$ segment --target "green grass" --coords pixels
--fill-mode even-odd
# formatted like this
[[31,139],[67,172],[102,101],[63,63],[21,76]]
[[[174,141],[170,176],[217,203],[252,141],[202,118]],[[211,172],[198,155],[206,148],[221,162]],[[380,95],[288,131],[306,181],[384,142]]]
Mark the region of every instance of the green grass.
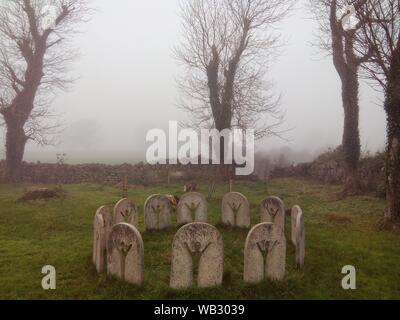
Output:
[[[248,230],[232,230],[219,227],[224,239],[225,254],[224,263],[224,285],[219,288],[177,291],[168,288],[170,267],[171,245],[176,229],[161,232],[143,233],[143,204],[148,195],[155,193],[181,194],[181,186],[175,186],[130,190],[129,195],[139,206],[141,213],[141,229],[145,246],[145,285],[140,288],[109,279],[104,275],[97,275],[91,262],[93,217],[97,208],[102,205],[112,205],[119,199],[120,189],[89,184],[65,186],[66,194],[65,199],[20,203],[16,201],[24,192],[24,187],[0,185],[0,299],[7,299],[400,299],[400,233],[378,231],[377,225],[382,216],[385,206],[384,201],[371,196],[360,196],[337,201],[335,196],[341,188],[337,186],[325,186],[297,180],[285,179],[272,181],[267,191],[262,183],[237,183],[234,190],[244,193],[251,203],[252,223],[259,223],[258,212],[259,204],[266,195],[276,195],[283,199],[288,208],[299,203],[305,214],[306,240],[306,265],[303,271],[296,270],[294,260],[294,249],[289,239],[289,223],[286,232],[288,241],[287,260],[287,275],[284,281],[276,283],[270,282],[249,286],[242,282],[244,243]],[[341,268],[346,265],[354,265],[357,270],[357,291],[344,291],[341,287]],[[41,286],[42,267],[49,264],[55,266],[57,271],[57,291],[44,291]],[[209,205],[210,224],[219,224],[220,203],[227,186],[219,185],[214,199]],[[199,190],[207,194],[208,185],[202,184]]]

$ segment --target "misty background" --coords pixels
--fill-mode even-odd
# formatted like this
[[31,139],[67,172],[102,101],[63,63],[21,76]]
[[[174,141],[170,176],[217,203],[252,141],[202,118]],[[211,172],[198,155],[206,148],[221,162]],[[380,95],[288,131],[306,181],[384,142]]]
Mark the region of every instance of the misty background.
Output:
[[[85,25],[82,33],[77,35],[75,42],[81,56],[73,63],[73,74],[80,76],[69,92],[59,94],[54,101],[53,108],[58,114],[63,130],[57,137],[58,145],[41,147],[28,143],[25,155],[25,161],[57,162],[57,153],[66,153],[66,163],[132,163],[145,160],[146,149],[149,145],[146,141],[146,131],[155,128],[167,129],[169,120],[183,121],[189,116],[177,108],[176,103],[179,93],[175,80],[181,70],[173,55],[173,47],[180,44],[180,22],[178,0],[152,0],[142,1],[120,0],[95,0],[94,5],[97,10],[89,23]],[[292,14],[283,22],[280,32],[285,43],[277,59],[271,64],[269,77],[275,84],[275,91],[282,94],[281,108],[286,112],[286,120],[282,129],[292,129],[284,134],[285,140],[273,137],[257,141],[257,151],[272,154],[287,153],[293,162],[311,161],[318,153],[341,144],[343,128],[343,113],[339,78],[333,65],[331,57],[326,57],[311,45],[317,30],[316,23],[309,18],[310,14],[302,8],[306,0],[299,2]],[[360,100],[360,126],[363,152],[383,150],[385,142],[385,116],[382,106],[380,94],[361,81]],[[4,129],[1,138],[0,158],[4,158]]]

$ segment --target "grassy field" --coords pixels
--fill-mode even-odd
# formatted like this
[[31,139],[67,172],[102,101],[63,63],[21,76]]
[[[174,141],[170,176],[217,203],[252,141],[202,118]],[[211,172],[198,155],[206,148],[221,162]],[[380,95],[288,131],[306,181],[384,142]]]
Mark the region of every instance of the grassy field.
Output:
[[[319,185],[298,180],[284,179],[272,181],[267,189],[262,183],[239,183],[234,189],[243,193],[250,199],[253,225],[259,222],[258,213],[259,204],[266,195],[276,195],[283,199],[288,208],[299,203],[305,214],[306,240],[306,265],[303,271],[296,270],[293,245],[288,240],[287,262],[287,275],[284,281],[278,283],[266,282],[260,285],[248,286],[242,282],[244,242],[248,231],[219,228],[223,236],[225,249],[224,270],[224,285],[219,288],[178,291],[168,288],[170,267],[171,243],[176,230],[143,234],[145,249],[145,285],[140,288],[109,279],[103,275],[97,275],[91,262],[92,248],[92,222],[96,209],[103,204],[113,205],[119,198],[121,190],[92,184],[64,186],[66,193],[65,199],[20,203],[16,201],[24,192],[26,187],[13,187],[0,184],[0,299],[7,299],[400,299],[400,233],[379,231],[377,227],[385,206],[384,201],[371,196],[354,197],[338,201],[335,196],[341,187]],[[148,195],[155,193],[181,194],[181,186],[175,186],[129,190],[129,195],[139,206],[141,213],[141,230],[143,233],[143,204]],[[41,286],[42,267],[49,264],[55,266],[57,271],[57,291],[44,291]],[[345,291],[341,288],[342,268],[346,265],[354,265],[357,270],[357,290]],[[228,187],[219,185],[214,199],[209,205],[210,224],[218,224],[222,197]],[[200,185],[200,191],[207,193],[208,186]]]

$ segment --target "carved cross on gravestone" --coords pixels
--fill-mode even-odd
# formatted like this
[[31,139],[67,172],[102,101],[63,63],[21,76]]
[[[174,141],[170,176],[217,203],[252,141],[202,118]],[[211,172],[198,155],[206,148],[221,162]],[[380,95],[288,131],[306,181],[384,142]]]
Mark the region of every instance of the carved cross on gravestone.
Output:
[[196,219],[196,213],[200,205],[200,202],[197,203],[197,205],[193,202],[191,202],[190,205],[186,203],[185,204],[185,205],[188,209],[190,212],[191,217],[192,221],[195,221]]
[[165,207],[159,204],[155,205],[157,206],[151,206],[151,207],[153,211],[156,215],[157,216],[159,229],[162,229],[161,224],[162,226],[161,216],[164,208]]
[[242,203],[238,204],[232,203],[228,203],[228,205],[231,209],[233,213],[234,217],[234,226],[238,225],[237,224],[237,217],[240,210],[242,206]]
[[268,222],[273,223],[277,225],[284,230],[285,228],[285,210],[284,205],[282,200],[277,197],[269,197],[265,199],[264,199],[261,204],[261,213],[260,211],[261,218],[261,222]]
[[208,243],[202,250],[201,248],[202,246],[200,242],[196,241],[192,241],[190,246],[186,241],[185,245],[188,251],[192,258],[193,268],[193,279],[198,279],[199,274],[200,258],[210,245],[212,243]]
[[221,221],[223,225],[235,227],[246,228],[250,227],[251,223],[250,212],[250,205],[247,198],[243,194],[236,192],[232,192],[225,194],[222,200],[222,210]]
[[264,267],[265,270],[265,266],[267,259],[268,255],[272,250],[277,243],[277,241],[269,240],[263,240],[256,243],[263,257]]
[[279,212],[279,207],[274,205],[272,202],[268,202],[266,205],[266,209],[273,220],[270,222],[274,223],[275,222],[275,218]]
[[126,243],[124,240],[120,240],[116,247],[120,255],[120,268],[121,280],[124,281],[125,281],[125,274],[126,258],[128,254],[131,249],[133,244],[131,243]]
[[146,231],[162,230],[171,227],[172,223],[172,205],[170,200],[165,196],[160,194],[156,194],[147,198],[144,205],[144,213],[145,227]]
[[124,198],[117,202],[117,203],[114,208],[114,214],[113,223],[115,224],[122,223],[126,223],[131,224],[137,227],[139,222],[138,220],[139,220],[137,208],[135,204],[130,200],[126,198]]
[[177,206],[177,222],[178,226],[193,222],[207,222],[208,214],[208,205],[206,199],[202,194],[195,192],[191,192],[185,194],[181,197]]
[[128,223],[133,211],[133,210],[132,206],[131,208],[125,208],[125,210],[120,211],[121,216],[124,218],[124,222]]

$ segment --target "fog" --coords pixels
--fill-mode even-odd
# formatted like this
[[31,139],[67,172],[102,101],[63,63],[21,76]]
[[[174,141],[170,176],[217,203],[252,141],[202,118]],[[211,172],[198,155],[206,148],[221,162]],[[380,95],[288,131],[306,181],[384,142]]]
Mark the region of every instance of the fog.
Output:
[[[180,23],[177,0],[151,0],[143,1],[121,0],[95,0],[97,10],[90,22],[85,25],[83,32],[76,37],[76,43],[81,55],[72,68],[79,78],[69,92],[59,93],[53,104],[64,129],[57,137],[57,146],[39,147],[31,143],[27,146],[25,160],[55,162],[57,153],[66,153],[68,163],[94,162],[115,163],[144,161],[147,146],[145,138],[148,130],[155,128],[167,128],[169,120],[185,120],[187,115],[177,108],[176,103],[179,93],[175,80],[181,70],[172,53],[172,48],[180,42]],[[343,124],[343,111],[341,105],[340,81],[330,57],[323,58],[322,54],[310,45],[317,30],[315,22],[309,19],[309,15],[300,5],[282,25],[282,40],[286,43],[277,60],[272,63],[269,77],[275,84],[276,93],[282,93],[282,108],[287,114],[283,129],[289,129],[282,139],[271,137],[257,142],[257,150],[262,151],[277,150],[288,147],[303,156],[298,161],[309,161],[320,151],[340,144]],[[380,94],[363,83],[360,94],[362,151],[375,151],[383,149],[385,141],[385,117],[380,101]],[[0,155],[4,158],[4,147]]]

